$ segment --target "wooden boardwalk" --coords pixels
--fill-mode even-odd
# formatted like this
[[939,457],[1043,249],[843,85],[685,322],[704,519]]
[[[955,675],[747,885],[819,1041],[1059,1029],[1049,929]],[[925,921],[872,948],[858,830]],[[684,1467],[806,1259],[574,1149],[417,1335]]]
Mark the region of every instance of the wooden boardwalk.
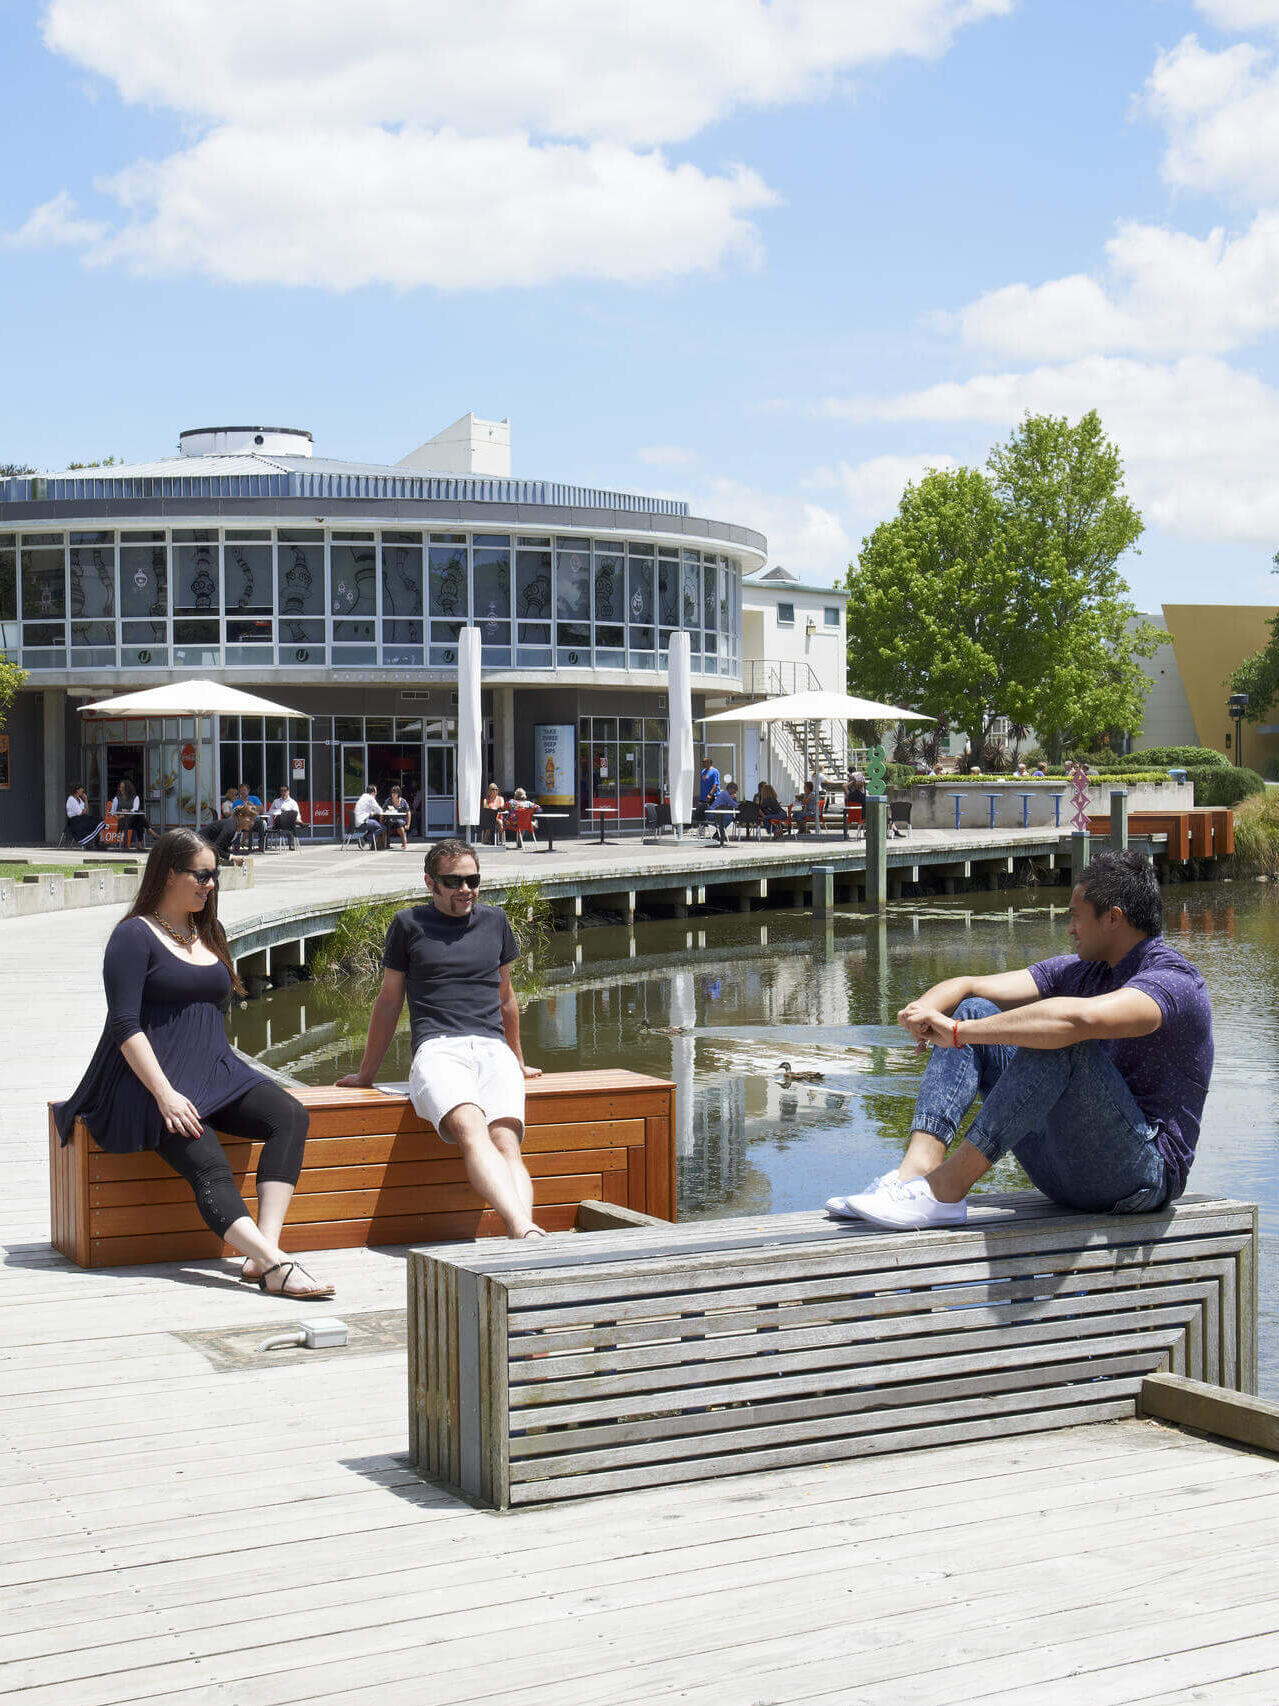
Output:
[[[44,1097],[73,1084],[101,1028],[100,954],[115,908],[0,923],[0,1020],[9,1043],[0,1096],[0,1697],[25,1706],[400,1706],[623,1706],[672,1701],[738,1706],[819,1700],[834,1706],[1122,1706],[1275,1706],[1279,1689],[1279,1463],[1145,1422],[1124,1422],[492,1514],[417,1480],[407,1465],[406,1368],[400,1347],[214,1359],[191,1336],[234,1328],[252,1343],[296,1321],[302,1311],[235,1284],[222,1263],[81,1272],[49,1251]],[[394,1250],[337,1250],[314,1261],[340,1288],[329,1312],[351,1321],[404,1308],[404,1258]],[[320,896],[289,873],[298,902]],[[228,896],[248,915],[262,896]]]
[[[480,1511],[417,1479],[407,1466],[403,1351],[263,1354],[250,1368],[220,1369],[177,1331],[249,1326],[264,1337],[299,1312],[235,1285],[218,1265],[84,1272],[36,1252],[10,1252],[0,1298],[0,1695],[28,1706],[279,1706],[290,1704],[564,1706],[692,1700],[731,1706],[822,1700],[844,1706],[951,1706],[955,1700],[1066,1706],[1279,1700],[1279,1463],[1141,1421],[651,1490],[502,1515]],[[321,1258],[340,1289],[332,1311],[350,1317],[401,1303],[405,1264],[394,1251],[338,1251]]]

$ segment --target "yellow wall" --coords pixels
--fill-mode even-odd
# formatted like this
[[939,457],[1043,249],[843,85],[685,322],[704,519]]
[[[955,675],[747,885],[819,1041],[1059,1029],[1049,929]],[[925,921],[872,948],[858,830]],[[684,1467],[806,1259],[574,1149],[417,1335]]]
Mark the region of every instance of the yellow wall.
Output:
[[[1162,607],[1165,626],[1171,636],[1177,665],[1194,720],[1200,745],[1217,750],[1240,762],[1233,750],[1233,723],[1228,714],[1226,677],[1248,656],[1262,649],[1269,640],[1269,624],[1277,612],[1275,607],[1219,605],[1166,605]],[[1268,758],[1279,755],[1279,734],[1260,734],[1257,724],[1245,720],[1242,729],[1242,763],[1264,773]],[[1262,720],[1264,726],[1279,725],[1279,708],[1272,707]]]

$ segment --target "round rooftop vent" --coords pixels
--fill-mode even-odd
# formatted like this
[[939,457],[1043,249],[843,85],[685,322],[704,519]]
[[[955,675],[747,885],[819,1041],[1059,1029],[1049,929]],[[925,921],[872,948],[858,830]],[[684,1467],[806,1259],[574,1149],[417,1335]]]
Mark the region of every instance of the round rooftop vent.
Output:
[[179,435],[179,448],[182,456],[218,455],[254,453],[270,456],[310,457],[313,452],[312,434],[303,429],[262,426],[228,426],[185,430]]

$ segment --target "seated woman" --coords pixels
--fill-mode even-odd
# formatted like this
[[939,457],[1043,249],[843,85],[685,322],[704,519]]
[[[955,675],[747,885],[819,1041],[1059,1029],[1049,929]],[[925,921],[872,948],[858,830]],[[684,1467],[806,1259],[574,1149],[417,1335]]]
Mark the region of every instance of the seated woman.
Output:
[[486,829],[490,832],[490,838],[493,844],[497,845],[504,839],[502,815],[505,809],[505,801],[495,782],[489,782],[481,807],[481,837]]
[[87,791],[82,783],[75,783],[65,802],[66,832],[76,840],[82,848],[88,848],[100,833],[104,823],[89,808]]
[[144,845],[149,828],[148,823],[131,779],[126,777],[120,781],[116,793],[108,807],[108,814],[114,816],[119,832],[123,835],[125,848],[131,848],[136,834],[139,845]]
[[386,803],[383,808],[382,823],[387,835],[388,847],[392,838],[398,834],[400,850],[407,850],[407,835],[411,815],[410,808],[398,785],[392,785]]
[[812,783],[807,782],[802,793],[797,799],[795,805],[795,816],[800,830],[815,827],[818,809],[818,797],[815,793]]
[[761,823],[775,838],[786,834],[787,824],[786,810],[781,803],[772,784],[767,782],[761,782],[757,791],[756,800],[760,808]]
[[[65,1145],[80,1118],[99,1148],[112,1154],[151,1150],[191,1185],[199,1213],[209,1228],[246,1258],[239,1277],[264,1291],[293,1298],[322,1299],[334,1294],[283,1253],[278,1240],[301,1168],[308,1113],[288,1092],[237,1056],[228,1043],[222,1013],[233,990],[242,991],[216,911],[216,854],[192,829],[165,832],[150,852],[134,906],[109,937],[103,969],[108,1005],[107,1024],[83,1080],[67,1101],[54,1107],[55,1125]],[[256,1175],[258,1218],[250,1217],[213,1126],[263,1145]]]

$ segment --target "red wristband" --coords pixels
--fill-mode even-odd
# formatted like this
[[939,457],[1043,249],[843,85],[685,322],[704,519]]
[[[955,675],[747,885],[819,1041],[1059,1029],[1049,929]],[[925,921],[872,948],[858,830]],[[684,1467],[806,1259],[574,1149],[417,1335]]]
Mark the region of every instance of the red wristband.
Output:
[[952,1037],[953,1047],[957,1049],[960,1045],[958,1037],[958,1020],[952,1020]]

